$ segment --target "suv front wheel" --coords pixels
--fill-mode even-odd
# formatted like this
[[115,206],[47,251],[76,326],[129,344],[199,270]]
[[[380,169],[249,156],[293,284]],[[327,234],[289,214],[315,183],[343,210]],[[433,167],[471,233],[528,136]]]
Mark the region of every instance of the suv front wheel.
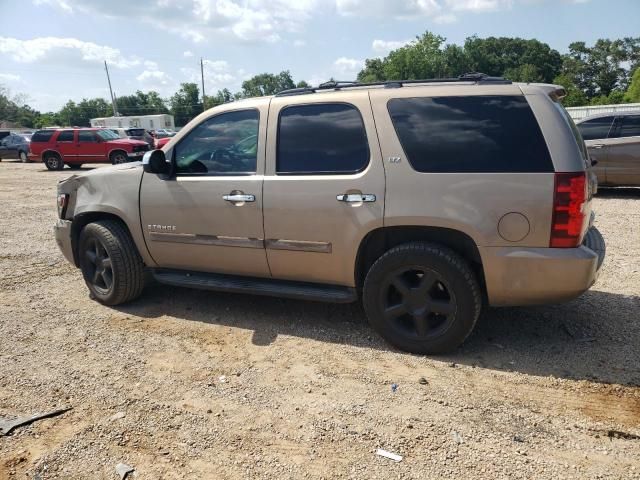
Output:
[[114,220],[102,220],[86,225],[80,235],[78,255],[80,265],[84,279],[93,297],[101,303],[108,305],[117,305],[135,299],[141,294],[144,287],[144,264],[129,233],[121,222]]
[[476,277],[466,261],[453,251],[443,246],[422,242],[417,242],[395,246],[379,258],[370,269],[365,280],[363,294],[363,304],[370,323],[375,330],[391,344],[404,351],[421,354],[434,354],[448,352],[459,346],[473,330],[481,309],[481,293]]
[[117,152],[113,152],[110,156],[111,163],[115,165],[117,164],[121,164],[129,162],[128,161],[128,157],[126,153],[122,151],[115,151]]

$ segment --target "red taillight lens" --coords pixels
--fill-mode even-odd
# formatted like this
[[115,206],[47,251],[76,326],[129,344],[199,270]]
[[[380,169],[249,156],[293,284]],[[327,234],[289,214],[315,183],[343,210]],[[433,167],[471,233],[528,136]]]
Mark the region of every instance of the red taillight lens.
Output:
[[586,217],[584,211],[584,206],[587,199],[587,184],[585,172],[577,172],[573,173],[555,173],[555,186],[552,225],[550,241],[550,248],[570,248],[577,247],[580,243],[580,239]]

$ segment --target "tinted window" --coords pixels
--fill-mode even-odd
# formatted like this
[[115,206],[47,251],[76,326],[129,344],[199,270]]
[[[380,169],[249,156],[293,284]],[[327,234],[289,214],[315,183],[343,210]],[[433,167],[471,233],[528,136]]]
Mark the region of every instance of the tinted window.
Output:
[[31,142],[46,142],[50,140],[52,136],[55,132],[54,130],[44,130],[40,131],[36,131],[33,135],[31,139]]
[[406,155],[413,168],[421,172],[548,172],[553,171],[553,165],[541,131],[524,96],[472,96],[468,97],[445,97],[394,99],[389,101],[388,108],[397,133]]
[[631,115],[627,116],[621,116],[621,124],[619,136],[621,137],[640,136],[640,115]]
[[82,130],[78,132],[78,141],[81,142],[96,142],[96,138],[94,132],[92,131],[84,131]]
[[145,132],[145,130],[143,129],[130,129],[126,131],[126,132],[128,136],[143,136]]
[[286,107],[280,114],[278,136],[276,169],[279,174],[339,173],[355,173],[365,168],[369,161],[369,148],[362,118],[358,110],[353,105],[339,104],[316,104],[309,105]]
[[69,142],[73,141],[74,137],[74,133],[73,130],[63,130],[65,131],[61,131],[57,139],[58,142]]
[[175,148],[175,156],[178,173],[197,174],[222,174],[255,173],[257,156],[259,119],[259,111],[253,110],[248,110],[224,113],[208,119],[193,129]]
[[608,117],[601,117],[581,122],[578,126],[584,140],[604,139],[607,138],[614,116]]

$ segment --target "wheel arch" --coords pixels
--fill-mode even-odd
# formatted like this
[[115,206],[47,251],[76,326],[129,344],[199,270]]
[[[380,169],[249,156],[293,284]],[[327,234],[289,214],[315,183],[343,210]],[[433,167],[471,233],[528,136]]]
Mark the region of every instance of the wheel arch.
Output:
[[60,159],[64,160],[64,157],[57,150],[51,149],[45,149],[47,150],[43,150],[40,155],[42,161],[50,154],[54,154],[58,156]]
[[123,153],[128,159],[129,154],[125,149],[121,147],[117,147],[109,151],[108,155],[108,159],[112,162],[113,162],[112,157],[114,155],[117,153]]
[[456,252],[467,261],[475,273],[484,293],[486,291],[483,266],[481,256],[475,241],[467,234],[458,230],[442,227],[408,225],[404,226],[383,227],[373,230],[366,235],[360,244],[356,258],[355,278],[356,286],[361,290],[366,275],[369,269],[378,258],[391,248],[406,243],[418,241],[423,241],[445,246]]

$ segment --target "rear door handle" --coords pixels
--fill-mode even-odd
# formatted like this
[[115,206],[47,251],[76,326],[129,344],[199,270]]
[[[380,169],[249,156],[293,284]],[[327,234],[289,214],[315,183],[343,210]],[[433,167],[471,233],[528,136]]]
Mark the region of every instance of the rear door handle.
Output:
[[255,202],[255,196],[251,194],[228,194],[230,195],[225,195],[223,196],[223,200],[228,201],[234,203]]
[[341,202],[351,203],[368,202],[375,202],[377,197],[373,194],[367,194],[353,193],[351,194],[341,194],[336,196],[336,199]]

